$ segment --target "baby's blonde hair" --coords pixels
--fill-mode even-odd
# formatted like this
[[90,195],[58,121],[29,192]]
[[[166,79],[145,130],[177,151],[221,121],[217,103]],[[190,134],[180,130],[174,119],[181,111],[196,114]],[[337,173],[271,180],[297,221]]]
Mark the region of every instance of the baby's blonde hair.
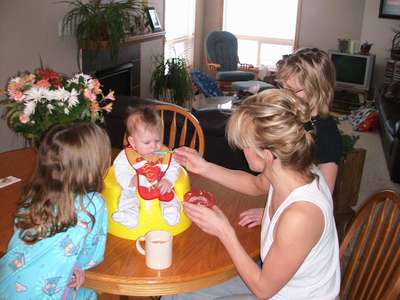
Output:
[[329,110],[334,96],[335,80],[335,69],[327,53],[321,50],[314,48],[302,48],[277,63],[277,81],[281,83],[285,83],[291,78],[295,77],[304,89],[305,97],[302,99],[309,103],[311,111],[316,110],[319,116],[325,117],[329,114]]
[[250,97],[246,99],[232,115],[228,121],[227,132],[228,141],[233,146],[242,149],[247,148],[251,148],[262,158],[262,149],[269,149],[277,157],[281,160],[282,165],[306,175],[312,177],[310,167],[313,162],[314,152],[314,140],[312,134],[305,129],[305,124],[310,121],[310,113],[308,105],[300,101],[290,92],[286,90],[271,89]]
[[148,105],[140,105],[129,109],[128,114],[126,121],[126,132],[128,136],[131,136],[137,129],[139,125],[144,127],[144,129],[149,130],[154,130],[161,131],[161,119],[159,114],[156,109],[152,106]]

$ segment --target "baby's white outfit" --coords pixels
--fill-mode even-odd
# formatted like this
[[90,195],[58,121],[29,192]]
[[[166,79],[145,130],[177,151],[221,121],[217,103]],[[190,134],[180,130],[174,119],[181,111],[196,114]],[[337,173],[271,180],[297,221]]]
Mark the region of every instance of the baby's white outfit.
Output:
[[[148,161],[131,148],[128,147],[119,153],[113,163],[115,170],[115,176],[122,189],[119,201],[118,210],[111,216],[115,221],[124,225],[129,228],[135,228],[139,222],[139,204],[138,193],[145,200],[159,199],[163,217],[168,225],[173,226],[179,223],[180,219],[180,211],[181,207],[177,198],[173,190],[169,193],[161,195],[158,189],[154,186],[162,179],[166,179],[174,186],[177,180],[180,170],[180,166],[173,157],[169,154],[169,159],[166,159],[161,156],[157,160]],[[134,161],[128,159],[128,155],[133,155]],[[136,179],[134,183],[133,178],[136,174]]]

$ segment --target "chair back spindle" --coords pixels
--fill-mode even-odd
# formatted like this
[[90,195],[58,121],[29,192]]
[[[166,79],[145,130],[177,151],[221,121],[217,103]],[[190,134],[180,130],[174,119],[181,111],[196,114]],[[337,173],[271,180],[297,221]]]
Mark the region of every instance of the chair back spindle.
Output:
[[344,239],[340,248],[340,254],[342,269],[342,281],[340,299],[399,299],[400,295],[400,248],[400,195],[392,191],[383,191],[374,195],[359,212]]
[[[168,139],[162,143],[169,145],[167,146],[171,149],[186,145],[189,147],[197,150],[202,157],[205,150],[205,139],[202,127],[196,117],[195,117],[189,112],[175,105],[156,105],[155,107],[159,110],[162,121],[162,136]],[[169,128],[169,133],[166,137],[166,128]]]

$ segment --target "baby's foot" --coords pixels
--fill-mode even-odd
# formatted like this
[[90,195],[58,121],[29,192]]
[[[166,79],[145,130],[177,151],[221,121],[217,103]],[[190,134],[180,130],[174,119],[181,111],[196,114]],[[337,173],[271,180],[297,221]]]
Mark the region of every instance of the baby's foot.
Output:
[[130,208],[126,210],[122,211],[118,211],[114,213],[113,214],[112,216],[113,220],[131,229],[135,228],[138,225],[139,221],[139,211],[138,207],[133,207],[135,208]]
[[174,226],[179,223],[180,219],[180,206],[179,202],[175,199],[173,201],[167,202],[162,201],[160,202],[163,216],[167,224],[171,226]]

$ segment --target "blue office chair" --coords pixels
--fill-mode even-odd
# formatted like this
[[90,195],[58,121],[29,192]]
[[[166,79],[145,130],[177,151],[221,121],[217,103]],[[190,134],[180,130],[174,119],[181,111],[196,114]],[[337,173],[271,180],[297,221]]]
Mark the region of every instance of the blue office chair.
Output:
[[226,85],[230,86],[230,83],[234,81],[243,81],[254,80],[256,76],[255,75],[258,71],[258,69],[249,64],[240,64],[238,56],[238,45],[237,38],[232,33],[225,31],[213,31],[208,34],[206,38],[206,52],[207,64],[211,72],[215,74],[216,80],[218,80],[222,89]]

